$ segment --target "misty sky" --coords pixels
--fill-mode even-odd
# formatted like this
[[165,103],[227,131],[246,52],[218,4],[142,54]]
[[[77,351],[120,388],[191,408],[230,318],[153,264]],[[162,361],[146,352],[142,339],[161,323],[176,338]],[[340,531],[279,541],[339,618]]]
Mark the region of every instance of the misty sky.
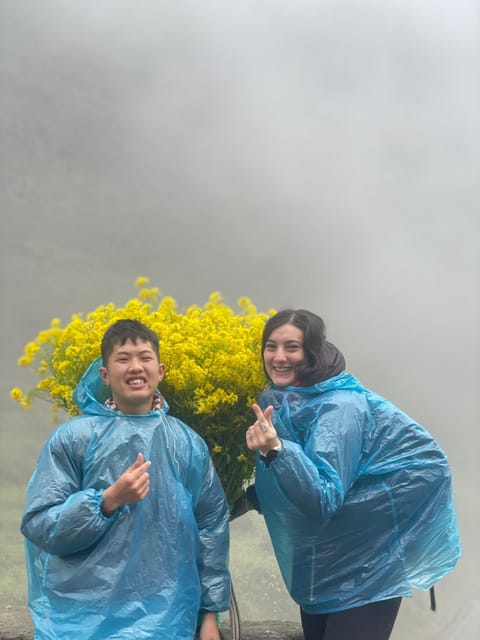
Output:
[[26,375],[15,366],[24,344],[57,315],[67,322],[73,312],[88,311],[109,300],[121,304],[134,295],[134,279],[142,274],[183,305],[204,302],[211,291],[220,290],[231,304],[240,296],[249,295],[260,310],[290,305],[309,308],[324,317],[330,337],[344,351],[350,371],[424,422],[448,453],[457,481],[465,547],[475,554],[449,583],[449,620],[456,620],[461,601],[479,609],[476,576],[480,568],[474,538],[479,522],[477,452],[479,440],[478,384],[480,380],[479,219],[480,92],[478,70],[480,38],[479,4],[474,0],[266,1],[57,1],[0,0],[1,267],[2,413],[19,413],[6,397],[9,389]]

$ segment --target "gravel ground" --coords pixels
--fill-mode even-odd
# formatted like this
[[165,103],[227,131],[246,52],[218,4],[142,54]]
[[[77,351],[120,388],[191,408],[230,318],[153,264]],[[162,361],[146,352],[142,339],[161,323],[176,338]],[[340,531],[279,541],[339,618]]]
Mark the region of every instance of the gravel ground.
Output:
[[[262,623],[256,622],[246,622],[242,623],[242,627],[241,640],[302,640],[303,638],[300,628],[297,624],[289,622],[266,621]],[[6,607],[0,611],[0,640],[33,640],[33,633],[32,624],[26,607]]]

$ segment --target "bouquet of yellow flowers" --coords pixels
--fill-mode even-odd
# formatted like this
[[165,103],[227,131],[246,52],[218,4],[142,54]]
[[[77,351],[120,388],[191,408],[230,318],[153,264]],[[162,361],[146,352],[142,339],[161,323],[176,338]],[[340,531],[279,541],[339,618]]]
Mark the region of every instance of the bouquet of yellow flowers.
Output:
[[137,319],[159,335],[162,361],[166,364],[166,373],[160,389],[170,407],[171,413],[196,430],[207,443],[230,505],[238,497],[244,484],[253,475],[255,455],[245,447],[245,430],[254,418],[251,407],[266,383],[260,356],[260,347],[263,325],[269,314],[259,313],[248,297],[238,300],[238,312],[225,304],[220,293],[213,293],[202,307],[194,305],[181,314],[173,297],[161,297],[158,287],[148,288],[149,279],[142,277],[136,280],[137,297],[128,301],[122,308],[111,303],[101,306],[86,315],[75,314],[64,328],[58,318],[53,318],[49,329],[40,331],[35,339],[25,346],[23,355],[18,362],[19,366],[32,368],[40,378],[38,384],[26,394],[17,387],[11,390],[11,397],[26,408],[31,407],[32,399],[36,397],[52,402],[55,408],[65,409],[70,415],[77,415],[80,411],[73,401],[73,392],[83,374],[94,359],[100,355],[100,345],[105,329],[119,319],[126,318]]

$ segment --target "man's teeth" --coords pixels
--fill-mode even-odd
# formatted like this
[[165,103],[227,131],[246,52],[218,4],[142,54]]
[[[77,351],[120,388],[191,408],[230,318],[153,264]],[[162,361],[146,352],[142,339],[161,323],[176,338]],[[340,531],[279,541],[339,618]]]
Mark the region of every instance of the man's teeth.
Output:
[[127,382],[129,383],[127,384],[132,385],[137,385],[145,383],[143,379],[134,379]]

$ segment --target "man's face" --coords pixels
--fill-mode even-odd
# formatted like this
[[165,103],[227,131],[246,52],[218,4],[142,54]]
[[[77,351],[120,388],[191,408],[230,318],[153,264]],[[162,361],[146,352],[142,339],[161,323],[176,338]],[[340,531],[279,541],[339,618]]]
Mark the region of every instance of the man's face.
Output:
[[115,345],[106,365],[99,370],[105,384],[111,387],[113,398],[119,410],[125,414],[145,414],[151,410],[153,395],[164,376],[165,370],[165,365],[159,362],[151,343],[138,340],[135,345],[130,339],[123,345]]

